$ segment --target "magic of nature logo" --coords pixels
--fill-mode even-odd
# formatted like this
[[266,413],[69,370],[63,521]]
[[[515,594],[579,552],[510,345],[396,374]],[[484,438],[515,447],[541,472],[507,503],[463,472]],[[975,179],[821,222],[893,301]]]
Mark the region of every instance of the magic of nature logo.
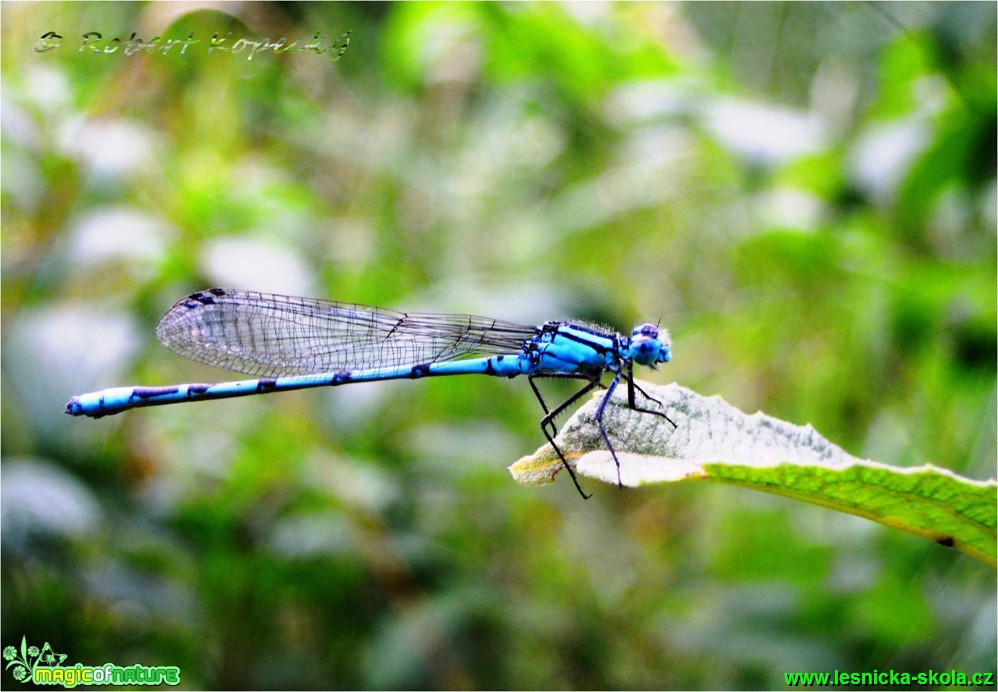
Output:
[[55,652],[47,641],[41,648],[29,644],[23,636],[19,647],[7,646],[2,650],[3,659],[7,662],[5,667],[18,682],[29,682],[39,685],[59,685],[68,688],[84,685],[174,686],[180,683],[180,669],[176,666],[147,666],[139,664],[124,666],[111,663],[94,666],[78,663],[64,666],[68,655]]

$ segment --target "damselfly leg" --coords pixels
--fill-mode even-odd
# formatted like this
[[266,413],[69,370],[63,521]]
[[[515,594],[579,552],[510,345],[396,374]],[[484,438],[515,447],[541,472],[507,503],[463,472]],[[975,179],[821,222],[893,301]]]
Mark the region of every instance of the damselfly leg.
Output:
[[542,419],[540,426],[542,431],[549,443],[558,455],[564,466],[568,471],[580,495],[585,499],[589,499],[591,494],[587,495],[582,489],[574,471],[565,458],[563,453],[554,441],[554,437],[557,433],[554,423],[554,419],[583,396],[600,384],[599,379],[592,379],[569,375],[569,379],[586,379],[588,384],[550,411],[533,381],[534,377],[527,377],[532,388],[546,414]]
[[661,407],[664,407],[661,401],[651,396],[646,392],[634,381],[633,374],[633,364],[629,362],[627,368],[627,375],[625,375],[628,385],[628,406],[633,410],[659,416],[667,420],[675,429],[678,425],[662,411],[658,411],[647,409],[637,406],[636,401],[635,390],[641,393],[645,398]]

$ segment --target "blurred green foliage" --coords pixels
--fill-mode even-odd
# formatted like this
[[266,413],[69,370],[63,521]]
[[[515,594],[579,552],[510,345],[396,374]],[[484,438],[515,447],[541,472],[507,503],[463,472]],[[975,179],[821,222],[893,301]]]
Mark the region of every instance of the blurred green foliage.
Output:
[[[978,479],[995,476],[996,266],[996,7],[989,3],[623,4],[248,3],[235,5],[7,2],[2,5],[2,551],[2,644],[50,642],[73,661],[180,665],[185,688],[782,688],[784,670],[995,670],[995,575],[963,555],[859,519],[724,487],[606,491],[583,503],[568,482],[537,491],[515,486],[504,467],[541,443],[536,406],[525,382],[480,379],[388,384],[136,412],[95,422],[68,418],[60,411],[70,395],[110,385],[223,379],[227,375],[178,359],[154,342],[157,315],[192,289],[229,285],[417,309],[480,313],[527,322],[571,316],[629,327],[659,317],[673,332],[674,360],[657,377],[816,429],[854,454],[898,465],[936,464]],[[344,56],[207,53],[211,35],[335,41],[349,29],[352,41]],[[84,32],[200,39],[184,54],[97,55],[76,50]],[[65,37],[60,48],[38,54],[33,45],[48,30]]]

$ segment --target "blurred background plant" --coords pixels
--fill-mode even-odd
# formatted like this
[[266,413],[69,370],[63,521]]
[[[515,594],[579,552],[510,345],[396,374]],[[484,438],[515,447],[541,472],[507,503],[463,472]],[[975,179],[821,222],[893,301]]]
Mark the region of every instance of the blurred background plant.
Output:
[[[628,328],[660,317],[673,333],[674,361],[651,378],[721,395],[739,407],[814,426],[851,453],[898,465],[936,464],[978,479],[996,475],[996,21],[990,3],[786,4],[6,3],[2,7],[2,606],[3,644],[50,642],[73,661],[180,665],[185,688],[782,688],[784,670],[995,670],[995,574],[964,555],[860,519],[725,487],[675,487],[626,492],[601,487],[584,503],[567,480],[537,491],[515,485],[504,467],[540,445],[539,412],[526,383],[475,378],[382,384],[135,412],[94,422],[63,415],[70,395],[111,385],[212,381],[232,376],[185,361],[155,344],[158,314],[192,290],[219,284],[420,310],[480,313],[529,323],[571,316]],[[336,41],[352,29],[345,56],[207,53],[211,36]],[[88,30],[112,37],[199,39],[185,54],[78,52]],[[64,36],[61,47],[40,54],[32,48],[47,30]]]

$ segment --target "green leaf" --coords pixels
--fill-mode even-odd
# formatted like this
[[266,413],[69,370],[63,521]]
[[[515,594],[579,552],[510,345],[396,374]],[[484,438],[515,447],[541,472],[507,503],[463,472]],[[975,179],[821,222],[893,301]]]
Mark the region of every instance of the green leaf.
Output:
[[[998,486],[994,480],[974,481],[930,465],[906,469],[852,457],[817,433],[810,425],[798,426],[758,413],[749,416],[718,397],[704,397],[678,385],[658,386],[641,382],[640,387],[660,403],[677,428],[661,417],[630,410],[621,386],[604,412],[603,423],[620,460],[620,483],[627,487],[692,480],[711,480],[781,495],[871,519],[952,546],[992,566],[996,564],[996,506]],[[555,439],[578,475],[616,485],[618,472],[593,420],[598,401],[594,399],[578,410]],[[563,466],[549,444],[512,465],[509,472],[523,485],[543,485],[551,482]]]

